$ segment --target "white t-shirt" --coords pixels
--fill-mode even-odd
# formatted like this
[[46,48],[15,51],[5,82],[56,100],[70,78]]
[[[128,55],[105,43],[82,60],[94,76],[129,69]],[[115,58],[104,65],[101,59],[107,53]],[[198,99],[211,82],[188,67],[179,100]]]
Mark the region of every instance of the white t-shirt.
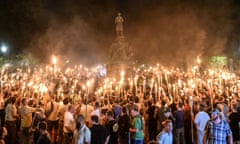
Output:
[[91,133],[88,127],[84,124],[81,128],[82,129],[78,130],[77,129],[74,131],[74,135],[75,143],[73,144],[85,144],[85,142],[90,143],[91,139]]
[[74,119],[73,114],[68,111],[66,111],[64,115],[64,126],[63,131],[66,133],[68,133],[72,131],[68,131],[65,127],[67,126],[73,128],[74,126],[74,121],[75,123]]
[[205,112],[203,111],[199,111],[201,112],[198,112],[195,118],[194,122],[196,125],[198,130],[203,131],[204,131],[207,121],[211,120],[210,119],[209,115]]

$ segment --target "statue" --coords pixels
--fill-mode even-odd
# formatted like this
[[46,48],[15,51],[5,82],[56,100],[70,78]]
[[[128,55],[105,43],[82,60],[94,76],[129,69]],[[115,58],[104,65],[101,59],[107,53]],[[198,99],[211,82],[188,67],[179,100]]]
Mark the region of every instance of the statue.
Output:
[[123,24],[124,20],[122,16],[121,17],[121,13],[118,13],[117,17],[115,19],[116,28],[116,32],[117,36],[123,36]]
[[133,60],[132,62],[133,55],[131,46],[129,44],[126,39],[123,35],[123,26],[124,20],[120,13],[119,12],[115,18],[115,23],[116,37],[115,41],[111,44],[109,54],[109,60],[107,66],[107,73],[111,78],[112,76],[116,77],[119,75],[119,71],[123,70],[127,73],[130,77],[133,72],[132,73],[132,68]]

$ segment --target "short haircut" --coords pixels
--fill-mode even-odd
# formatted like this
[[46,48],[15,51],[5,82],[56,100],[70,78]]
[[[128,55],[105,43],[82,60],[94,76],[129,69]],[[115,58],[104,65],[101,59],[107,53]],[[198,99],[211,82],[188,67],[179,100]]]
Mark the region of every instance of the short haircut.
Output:
[[96,102],[95,105],[95,107],[99,108],[100,106],[99,102]]
[[72,110],[70,109],[74,108],[74,104],[73,106],[72,104],[68,106],[68,110]]
[[125,107],[123,107],[122,110],[123,113],[127,113],[127,108]]
[[171,112],[171,109],[169,108],[165,108],[164,111],[164,113]]
[[162,122],[162,125],[165,126],[169,123],[173,123],[172,122],[171,120],[166,120]]
[[200,111],[204,111],[205,109],[205,105],[204,104],[200,104],[200,108],[199,106]]
[[112,111],[108,111],[107,114],[107,116],[113,117],[114,115]]
[[39,126],[39,130],[47,130],[47,123],[43,121],[41,123],[40,121],[38,128]]
[[179,108],[182,108],[184,106],[182,105],[184,104],[180,103],[178,104]]
[[81,122],[84,121],[84,116],[81,114],[79,114],[76,119],[76,127],[78,130],[81,126]]
[[26,102],[26,98],[23,98],[21,102],[23,103],[21,104],[25,104]]
[[69,103],[69,99],[68,98],[64,98],[63,103],[65,105],[67,105]]
[[236,103],[233,103],[232,106],[234,110],[237,110],[238,106]]
[[132,109],[137,112],[139,112],[138,108],[135,104]]
[[11,103],[14,104],[16,101],[16,97],[12,97],[11,99]]
[[76,122],[83,121],[85,119],[83,114],[80,114],[78,115],[76,120],[78,121]]
[[97,115],[92,115],[91,118],[92,121],[98,123],[99,121],[99,119]]
[[165,100],[162,100],[161,103],[163,107],[166,103]]

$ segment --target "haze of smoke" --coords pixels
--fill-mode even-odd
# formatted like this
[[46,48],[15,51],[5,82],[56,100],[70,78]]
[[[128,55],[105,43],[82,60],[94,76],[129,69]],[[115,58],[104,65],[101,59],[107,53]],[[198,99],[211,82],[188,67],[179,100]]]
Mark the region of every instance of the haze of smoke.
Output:
[[[224,54],[229,33],[232,29],[231,23],[227,22],[230,14],[229,7],[223,4],[217,6],[213,3],[205,1],[202,6],[196,6],[197,4],[189,3],[182,3],[173,5],[173,3],[168,2],[148,8],[144,8],[144,6],[138,3],[131,3],[126,9],[122,8],[119,11],[122,12],[125,20],[124,27],[124,34],[131,45],[133,47],[136,59],[144,63],[160,63],[164,65],[171,65],[188,67],[194,64],[197,56],[206,57],[214,55]],[[105,11],[95,8],[87,11],[91,13],[91,15],[85,19],[91,21],[91,25],[78,17],[76,17],[69,22],[65,23],[60,22],[57,20],[54,21],[43,36],[37,37],[32,43],[31,48],[37,56],[38,55],[44,54],[44,58],[49,57],[53,52],[63,56],[65,60],[68,59],[75,63],[82,63],[88,65],[102,63],[107,63],[109,48],[115,37],[114,35],[108,35],[114,32],[113,21],[114,21],[114,17],[118,11],[109,8]],[[133,15],[139,14],[136,16],[130,16]]]
[[[210,15],[200,12],[200,16],[196,14],[201,10],[205,10],[205,8],[198,9],[194,9],[193,5],[177,5],[173,7],[158,7],[157,9],[146,12],[141,14],[141,20],[133,25],[132,26],[135,30],[131,33],[129,37],[134,37],[133,47],[135,47],[135,52],[138,59],[142,59],[142,61],[149,61],[153,63],[159,62],[165,65],[186,66],[184,67],[192,66],[196,61],[196,56],[207,57],[213,55],[217,55],[222,54],[226,48],[227,37],[229,32],[231,29],[231,25],[227,23],[217,23],[220,18],[212,19],[215,16],[220,15],[225,12],[227,13],[223,19],[226,19],[228,13],[227,9],[222,10],[219,8],[220,11],[216,11],[216,14]],[[217,29],[216,28],[220,28],[216,31],[212,30],[211,28]]]
[[139,59],[144,59],[144,61],[149,61],[153,63],[157,63],[157,62],[161,63],[165,65],[176,65],[183,64],[187,60],[192,58],[196,58],[197,56],[201,54],[204,48],[205,32],[201,27],[196,16],[192,13],[178,13],[170,15],[163,11],[157,11],[153,13],[147,13],[143,15],[142,23],[140,21],[136,27],[137,31],[133,45],[137,48],[136,50],[136,54]]
[[96,40],[97,36],[95,34],[94,30],[89,27],[89,25],[78,17],[75,17],[72,21],[64,24],[57,21],[53,21],[51,25],[43,36],[35,38],[31,45],[30,50],[38,57],[44,55],[46,62],[49,62],[52,54],[54,54],[58,56],[60,60],[60,63],[64,64],[68,59],[71,64],[76,64],[91,65],[104,62],[104,50],[101,50],[102,45]]

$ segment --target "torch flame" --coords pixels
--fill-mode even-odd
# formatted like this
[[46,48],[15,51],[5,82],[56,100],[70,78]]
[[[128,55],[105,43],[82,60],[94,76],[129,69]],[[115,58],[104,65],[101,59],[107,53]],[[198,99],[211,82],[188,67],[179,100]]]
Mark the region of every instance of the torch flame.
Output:
[[53,55],[52,58],[52,62],[55,66],[57,62],[57,59],[55,55]]

